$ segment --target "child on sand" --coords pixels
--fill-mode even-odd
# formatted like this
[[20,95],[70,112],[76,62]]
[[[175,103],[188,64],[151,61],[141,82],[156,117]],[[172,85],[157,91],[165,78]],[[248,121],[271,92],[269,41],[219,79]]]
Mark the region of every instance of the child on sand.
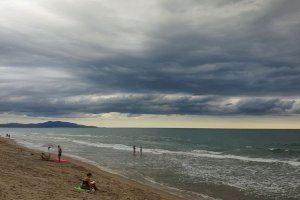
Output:
[[41,159],[44,160],[49,161],[50,159],[50,154],[46,155],[48,154],[42,153],[41,155]]

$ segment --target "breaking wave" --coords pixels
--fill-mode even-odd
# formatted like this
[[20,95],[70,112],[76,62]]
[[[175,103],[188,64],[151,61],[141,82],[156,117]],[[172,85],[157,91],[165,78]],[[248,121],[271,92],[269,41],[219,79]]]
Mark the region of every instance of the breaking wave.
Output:
[[[218,159],[231,159],[243,161],[248,162],[272,163],[277,163],[288,164],[294,166],[300,166],[300,162],[299,161],[289,160],[283,160],[264,158],[254,158],[250,157],[233,155],[229,154],[223,154],[222,152],[218,152],[203,150],[181,151],[175,151],[160,149],[149,149],[145,148],[144,147],[143,152],[147,153],[156,154],[168,154],[185,156],[202,157]],[[73,140],[74,143],[89,146],[103,148],[111,148],[116,150],[127,151],[132,151],[132,147],[122,144],[113,144],[99,143],[95,143],[78,140]]]

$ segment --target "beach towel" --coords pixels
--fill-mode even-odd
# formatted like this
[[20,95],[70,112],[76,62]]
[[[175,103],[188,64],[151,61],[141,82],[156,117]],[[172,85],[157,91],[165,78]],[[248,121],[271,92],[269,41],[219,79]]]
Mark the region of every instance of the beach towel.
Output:
[[70,161],[64,159],[60,159],[60,162],[59,161],[58,157],[55,157],[51,159],[55,162],[61,163],[66,163]]
[[75,187],[74,187],[77,191],[82,192],[90,192],[90,190],[84,189],[79,186]]
[[74,187],[77,191],[82,192],[95,192],[95,190],[93,189],[90,190],[81,188],[81,186],[76,186],[78,187]]

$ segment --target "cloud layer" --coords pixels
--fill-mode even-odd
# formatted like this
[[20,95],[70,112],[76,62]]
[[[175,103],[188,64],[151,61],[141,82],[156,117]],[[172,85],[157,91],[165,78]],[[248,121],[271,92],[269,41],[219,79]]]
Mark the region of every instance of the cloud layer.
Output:
[[32,0],[30,1],[0,1],[0,112],[38,116],[66,116],[96,114],[110,112],[116,112],[134,114],[182,114],[205,115],[285,115],[299,114],[300,84],[300,1],[291,0],[287,3],[279,0],[251,0],[211,1],[207,0],[197,1],[192,0],[182,1],[128,1],[102,0],[84,1]]

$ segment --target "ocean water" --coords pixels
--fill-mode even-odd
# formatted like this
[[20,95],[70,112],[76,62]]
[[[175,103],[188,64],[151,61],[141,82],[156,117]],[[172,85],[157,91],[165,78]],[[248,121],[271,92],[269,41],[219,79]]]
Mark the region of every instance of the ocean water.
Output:
[[[189,199],[197,199],[198,195],[202,194],[221,199],[300,199],[300,130],[257,130],[201,129],[121,129],[108,128],[74,129],[0,129],[0,133],[2,136],[9,132],[18,143],[40,150],[48,150],[42,145],[48,143],[58,144],[62,146],[64,153],[92,161],[102,167],[119,174],[140,181],[168,188],[185,195],[189,195]],[[137,155],[132,155],[132,145],[137,145]],[[143,146],[143,155],[139,155],[139,146]],[[55,148],[51,152],[56,153]]]

